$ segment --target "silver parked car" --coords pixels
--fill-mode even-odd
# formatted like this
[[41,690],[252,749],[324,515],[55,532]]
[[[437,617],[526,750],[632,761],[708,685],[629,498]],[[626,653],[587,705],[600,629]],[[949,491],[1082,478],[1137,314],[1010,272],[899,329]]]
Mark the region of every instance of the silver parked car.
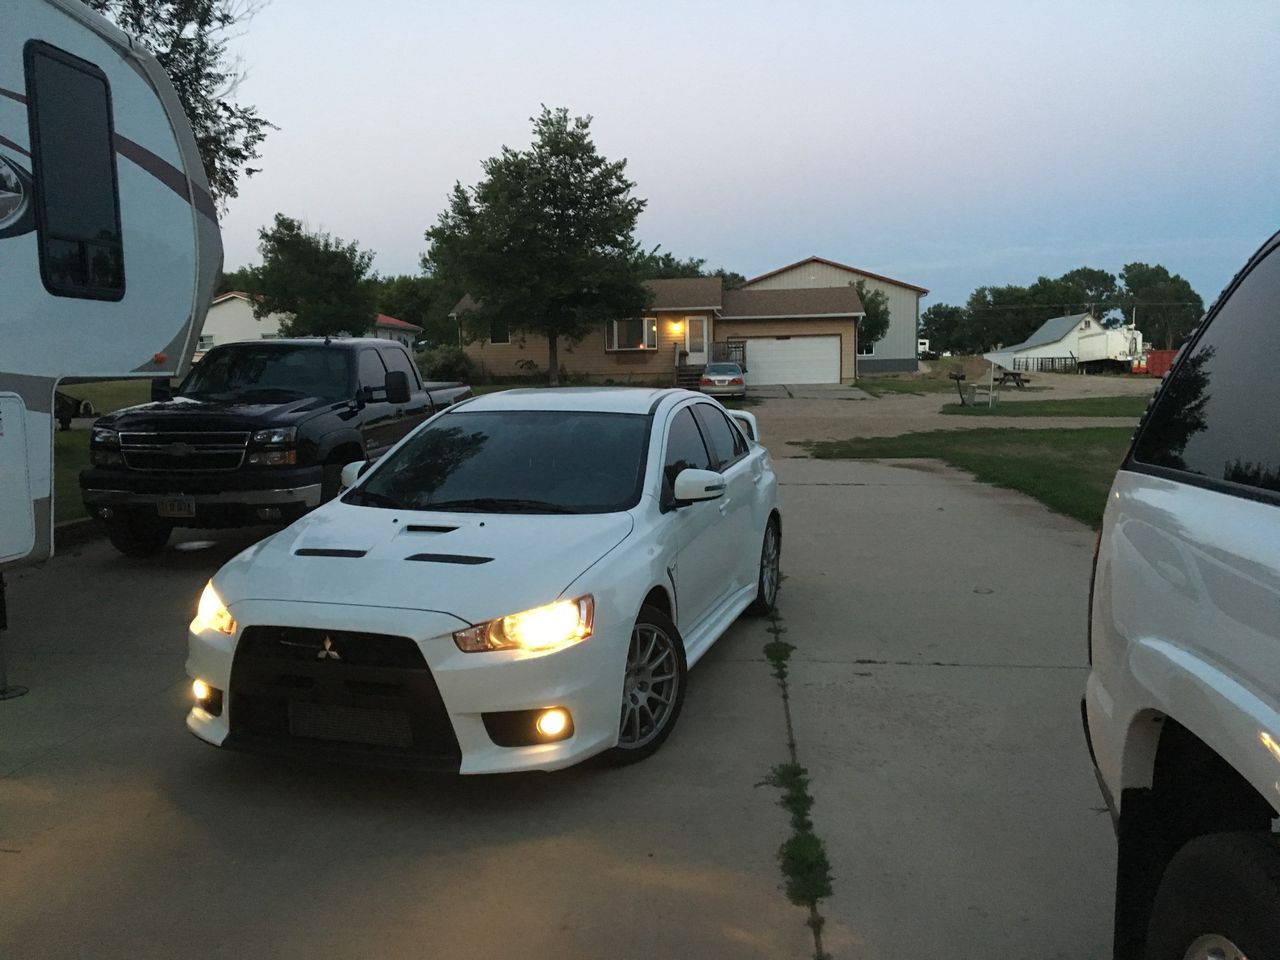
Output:
[[745,397],[746,391],[744,371],[738,363],[718,362],[706,366],[700,378],[699,390],[706,395],[721,397]]

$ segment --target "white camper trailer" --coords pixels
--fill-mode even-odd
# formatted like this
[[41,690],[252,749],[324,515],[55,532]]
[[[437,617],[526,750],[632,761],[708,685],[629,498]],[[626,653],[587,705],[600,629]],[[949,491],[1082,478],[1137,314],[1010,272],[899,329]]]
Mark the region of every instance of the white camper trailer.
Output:
[[43,559],[52,554],[52,454],[54,389],[60,378],[178,377],[187,369],[222,262],[215,209],[193,135],[172,85],[153,56],[78,0],[0,0],[0,569]]

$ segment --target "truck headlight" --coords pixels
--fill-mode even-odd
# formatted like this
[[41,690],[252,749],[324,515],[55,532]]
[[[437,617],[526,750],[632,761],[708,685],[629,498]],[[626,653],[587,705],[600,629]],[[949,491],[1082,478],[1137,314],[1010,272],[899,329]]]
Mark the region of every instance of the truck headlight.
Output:
[[563,648],[585,639],[592,634],[594,609],[593,599],[590,595],[571,600],[564,600],[492,620],[454,633],[455,644],[464,652],[478,652],[505,649],[521,649],[531,651],[548,651]]
[[199,599],[196,616],[190,624],[191,631],[196,633],[212,630],[229,635],[235,634],[237,627],[236,622],[209,581],[206,585]]
[[270,446],[280,446],[292,444],[296,441],[297,433],[297,426],[274,428],[256,431],[252,438],[254,444]]
[[93,427],[91,433],[91,444],[95,445],[110,446],[114,447],[119,445],[119,435],[117,431],[113,429],[102,427]]

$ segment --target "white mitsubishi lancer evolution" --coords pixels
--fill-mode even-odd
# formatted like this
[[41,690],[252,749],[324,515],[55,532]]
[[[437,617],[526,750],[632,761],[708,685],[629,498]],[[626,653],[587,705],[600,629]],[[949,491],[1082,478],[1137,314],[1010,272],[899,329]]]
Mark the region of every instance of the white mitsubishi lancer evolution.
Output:
[[781,526],[775,473],[750,414],[729,413],[714,400],[684,390],[581,389],[507,391],[466,401],[430,419],[374,465],[352,464],[344,472],[346,493],[232,559],[207,584],[190,627],[188,670],[195,699],[186,726],[212,745],[477,774],[564,767],[603,752],[618,763],[639,760],[658,750],[678,721],[689,669],[743,611],[769,612],[779,585]]

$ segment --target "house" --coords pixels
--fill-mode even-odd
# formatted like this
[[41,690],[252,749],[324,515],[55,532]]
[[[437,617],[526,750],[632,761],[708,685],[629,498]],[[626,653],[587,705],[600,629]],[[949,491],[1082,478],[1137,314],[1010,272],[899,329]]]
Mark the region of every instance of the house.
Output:
[[1128,370],[1133,359],[1141,355],[1143,348],[1143,336],[1132,324],[1110,329],[1088,313],[1083,313],[1052,318],[1046,321],[1024,342],[983,354],[992,363],[1010,370],[1070,372],[1080,367],[1095,368],[1114,366]]
[[[717,360],[734,360],[744,364],[748,384],[849,383],[855,378],[857,324],[864,312],[856,290],[847,285],[802,289],[772,288],[724,290],[719,277],[647,280],[653,298],[645,316],[607,321],[576,344],[561,341],[558,360],[569,374],[627,383],[678,382],[695,384],[704,364]],[[494,320],[485,335],[468,343],[459,326],[464,349],[485,374],[503,376],[546,370],[549,349],[544,337],[511,331],[503,321]],[[450,315],[458,319],[476,304],[465,296]]]
[[[215,297],[206,315],[196,352],[197,358],[214,346],[231,342],[261,339],[275,339],[281,335],[280,328],[287,315],[274,313],[259,320],[254,317],[250,298],[245,292],[233,291]],[[397,340],[412,348],[413,341],[422,331],[422,327],[379,313],[374,324],[364,335]]]
[[886,295],[890,318],[888,329],[879,341],[859,346],[856,360],[859,374],[904,371],[915,372],[918,368],[918,330],[921,298],[930,292],[926,288],[816,256],[811,257],[758,276],[742,284],[741,290],[813,289],[846,287],[852,282],[863,280],[869,291],[879,291]]

